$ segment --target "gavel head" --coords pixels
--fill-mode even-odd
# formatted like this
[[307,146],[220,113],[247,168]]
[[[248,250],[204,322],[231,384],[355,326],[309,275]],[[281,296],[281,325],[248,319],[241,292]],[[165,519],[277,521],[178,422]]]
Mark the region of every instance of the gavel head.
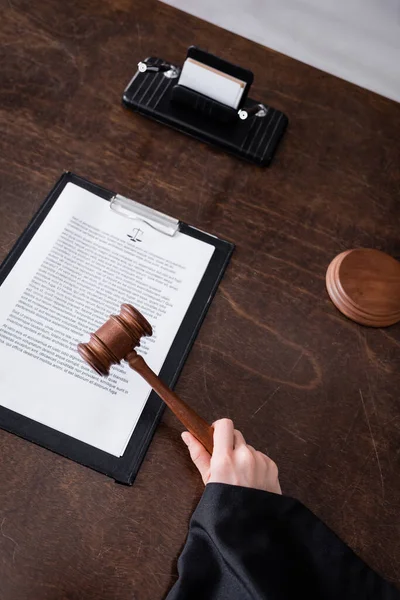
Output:
[[142,336],[151,336],[153,332],[151,326],[141,313],[132,306],[128,304],[122,304],[120,314],[111,316],[96,332],[90,334],[90,341],[87,343],[80,343],[78,346],[78,351],[82,358],[96,371],[102,375],[108,375],[110,367],[124,359],[140,344],[140,340]]

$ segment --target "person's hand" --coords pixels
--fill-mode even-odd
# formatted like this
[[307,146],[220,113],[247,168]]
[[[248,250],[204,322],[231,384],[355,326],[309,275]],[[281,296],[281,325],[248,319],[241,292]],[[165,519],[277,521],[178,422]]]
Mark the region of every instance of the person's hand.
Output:
[[278,494],[282,494],[278,478],[278,469],[275,463],[264,454],[247,445],[241,432],[234,429],[231,419],[222,419],[214,422],[214,449],[211,457],[207,451],[199,441],[188,432],[182,432],[182,439],[188,447],[192,460],[198,469],[205,485],[212,482],[222,483],[263,490]]

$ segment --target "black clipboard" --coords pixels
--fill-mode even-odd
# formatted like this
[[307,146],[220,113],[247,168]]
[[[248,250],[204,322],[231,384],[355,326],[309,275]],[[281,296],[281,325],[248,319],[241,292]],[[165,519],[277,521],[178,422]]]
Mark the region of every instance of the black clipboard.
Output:
[[[113,478],[116,482],[132,485],[164,409],[165,405],[155,392],[151,392],[149,397],[124,453],[121,457],[117,457],[6,408],[0,405],[0,428],[12,433]],[[183,320],[160,372],[160,377],[172,388],[175,384],[179,375],[233,252],[235,245],[179,221],[179,231],[214,246],[215,249],[205,273]],[[45,200],[0,267],[0,285],[2,284],[28,245],[66,185],[70,182],[110,202],[117,194],[69,172],[65,172],[60,178]]]

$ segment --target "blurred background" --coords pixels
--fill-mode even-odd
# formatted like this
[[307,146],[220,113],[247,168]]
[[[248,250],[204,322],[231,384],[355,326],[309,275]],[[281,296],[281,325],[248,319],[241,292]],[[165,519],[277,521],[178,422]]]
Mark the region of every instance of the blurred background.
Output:
[[400,0],[217,0],[168,0],[166,3],[271,48],[392,99],[400,101]]

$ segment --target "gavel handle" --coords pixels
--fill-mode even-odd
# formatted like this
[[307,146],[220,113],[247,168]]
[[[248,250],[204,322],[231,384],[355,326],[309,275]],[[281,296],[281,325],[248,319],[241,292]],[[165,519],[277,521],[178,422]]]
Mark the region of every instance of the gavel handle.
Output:
[[213,450],[213,430],[211,426],[180,398],[167,386],[161,380],[150,368],[146,363],[143,358],[134,351],[126,357],[129,366],[144,378],[145,380],[167,405],[187,430],[197,438],[211,455]]

